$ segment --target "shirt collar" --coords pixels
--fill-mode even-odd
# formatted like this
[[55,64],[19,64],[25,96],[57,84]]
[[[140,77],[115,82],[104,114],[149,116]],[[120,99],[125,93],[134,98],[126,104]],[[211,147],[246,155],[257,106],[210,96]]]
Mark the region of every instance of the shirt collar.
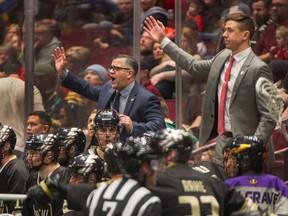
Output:
[[120,92],[120,93],[122,97],[127,97],[129,95],[133,88],[135,84],[135,81],[132,82],[121,91]]
[[252,50],[250,46],[249,48],[247,48],[244,50],[238,53],[233,56],[236,62],[238,62],[247,57],[251,51]]

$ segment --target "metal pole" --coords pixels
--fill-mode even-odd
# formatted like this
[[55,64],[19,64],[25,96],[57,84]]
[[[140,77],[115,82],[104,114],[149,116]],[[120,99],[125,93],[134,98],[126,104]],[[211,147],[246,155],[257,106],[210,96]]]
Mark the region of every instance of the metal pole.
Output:
[[140,82],[140,45],[140,41],[141,27],[140,29],[141,23],[141,12],[140,1],[134,1],[134,8],[133,21],[134,19],[133,26],[133,56],[137,61],[139,64],[139,69],[136,78],[136,80],[139,84]]
[[34,88],[33,90],[34,82],[34,18],[36,6],[36,0],[25,0],[25,24],[24,22],[25,30],[25,48],[24,53],[25,75],[25,112],[24,125],[26,125],[27,119],[28,114],[32,111],[33,111],[34,97],[33,99],[34,93]]
[[[178,129],[182,128],[182,76],[181,69],[177,64],[176,67],[176,72],[175,83],[175,87],[176,93],[175,91],[176,97],[176,126]],[[179,0],[180,1],[175,1],[175,29],[176,33],[175,38],[175,42],[179,47],[181,43],[182,22],[181,8],[181,1]]]
[[1,192],[0,196],[0,200],[11,200],[9,201],[18,200],[23,200],[27,198],[27,195],[25,194],[2,194]]

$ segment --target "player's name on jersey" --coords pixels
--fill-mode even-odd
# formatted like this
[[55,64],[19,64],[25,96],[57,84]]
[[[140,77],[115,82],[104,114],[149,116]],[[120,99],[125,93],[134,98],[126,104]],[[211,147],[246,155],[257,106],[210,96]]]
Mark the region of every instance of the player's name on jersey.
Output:
[[184,191],[187,192],[205,192],[208,190],[206,190],[202,181],[190,180],[183,180],[181,181]]

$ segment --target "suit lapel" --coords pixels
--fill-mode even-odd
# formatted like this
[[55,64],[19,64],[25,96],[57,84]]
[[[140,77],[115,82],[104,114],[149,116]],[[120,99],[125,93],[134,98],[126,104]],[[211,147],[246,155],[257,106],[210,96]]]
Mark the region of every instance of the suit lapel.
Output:
[[130,112],[132,106],[136,99],[136,98],[138,91],[138,85],[135,81],[135,84],[129,95],[125,108],[124,113],[124,115],[128,115]]
[[232,92],[230,104],[231,105],[235,98],[236,94],[243,79],[248,71],[249,67],[250,67],[251,63],[252,60],[255,55],[252,51],[251,51],[248,56],[241,68],[241,69],[235,81],[235,82]]

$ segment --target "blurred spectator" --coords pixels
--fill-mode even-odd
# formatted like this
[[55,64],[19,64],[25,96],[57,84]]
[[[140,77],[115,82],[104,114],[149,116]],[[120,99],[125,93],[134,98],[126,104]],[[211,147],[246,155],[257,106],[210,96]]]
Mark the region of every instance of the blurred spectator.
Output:
[[8,49],[4,46],[0,46],[0,65],[4,64],[6,59],[6,49]]
[[[0,26],[3,27],[8,26],[12,23],[15,23],[20,24],[23,18],[24,5],[24,1],[20,0],[1,0],[0,3]],[[3,39],[2,37],[2,34],[0,34],[0,39],[1,43]]]
[[41,94],[46,112],[49,113],[51,112],[51,108],[54,104],[56,101],[56,96],[55,92],[56,80],[57,79],[56,75],[56,71],[54,67],[49,64],[36,64],[34,70],[34,81],[35,85],[39,90]]
[[221,2],[220,0],[203,0],[204,5],[203,8],[202,14],[203,18],[203,32],[199,32],[199,37],[204,41],[213,41],[218,40],[220,29],[219,23],[221,16],[221,12],[223,11],[224,7]]
[[270,15],[270,4],[271,0],[252,0],[251,3],[251,7],[254,20],[255,20],[256,28],[252,37],[251,42],[251,46],[253,50],[254,46],[256,43],[260,38],[262,34],[268,25],[272,23],[273,21],[272,17]]
[[[84,72],[84,80],[91,84],[95,86],[101,86],[106,83],[109,79],[109,75],[107,70],[101,65],[97,64],[94,64],[87,67]],[[82,97],[82,116],[84,119],[88,119],[90,114],[97,106],[97,102],[84,97]]]
[[84,77],[84,71],[91,56],[91,52],[90,49],[82,46],[70,46],[66,51],[67,62],[68,62],[67,68],[72,72],[75,74],[76,74],[81,77]]
[[[17,142],[15,148],[17,152],[18,156],[20,156],[21,152],[24,152],[26,138],[25,137],[25,127],[24,121],[25,115],[24,111],[25,99],[25,83],[20,79],[15,77],[19,68],[19,64],[16,62],[6,62],[4,69],[5,77],[0,78],[0,96],[1,100],[0,107],[0,118],[2,123],[9,125],[14,129],[17,136]],[[33,110],[44,110],[41,95],[38,89],[34,86],[34,99]]]
[[111,24],[111,28],[110,33],[108,38],[96,38],[93,42],[101,48],[107,48],[110,46],[122,47],[125,46],[131,46],[133,41],[133,0],[117,0],[117,4],[119,8],[119,10],[113,13],[112,12]]
[[160,0],[141,0],[140,3],[142,11],[141,18],[141,29],[143,28],[146,17],[151,16],[160,21],[166,26],[167,26],[168,19],[166,10],[158,5],[158,1]]
[[[150,70],[149,76],[152,77],[156,74],[165,73],[168,71],[175,71],[175,62],[170,59],[163,51],[159,43],[155,42],[153,44],[153,54],[154,58],[158,63],[158,65],[154,67]],[[173,79],[172,81],[162,79],[164,80],[159,81],[155,86],[157,88],[164,99],[172,99],[173,95],[175,92],[175,82]]]
[[58,38],[54,35],[54,30],[52,25],[51,27],[51,22],[48,20],[39,20],[39,21],[35,23],[35,36],[34,40],[35,44],[34,43],[35,51],[35,64],[49,64],[54,65],[53,58],[51,58],[52,53],[53,53],[55,48],[62,45]]
[[14,23],[11,24],[6,28],[5,29],[6,32],[4,33],[5,37],[3,43],[3,45],[11,44],[11,41],[14,36],[22,37],[20,35],[21,31],[20,33],[20,26],[18,24]]
[[270,50],[271,46],[276,46],[276,29],[279,25],[283,25],[287,27],[288,27],[288,4],[287,0],[272,0],[270,7],[270,13],[274,20],[271,24],[270,23],[262,34],[261,38],[259,39],[254,47],[254,51],[259,58],[267,63],[269,63],[271,55],[270,54]]
[[58,0],[37,0],[37,6],[35,20],[37,21],[45,19],[51,19],[52,17],[53,12],[55,5],[57,1]]
[[76,26],[79,16],[78,9],[76,5],[70,3],[70,0],[55,0],[57,1],[54,8],[51,18],[56,20],[57,22],[58,27],[62,29],[60,30],[70,29]]
[[55,93],[55,102],[52,106],[51,108],[50,115],[52,119],[52,127],[51,131],[54,132],[60,128],[61,127],[80,127],[80,128],[84,127],[86,123],[86,118],[82,117],[83,109],[82,104],[83,106],[83,100],[81,96],[80,95],[61,86],[61,82],[58,78],[57,80],[55,90],[54,95]]
[[222,11],[221,16],[224,17],[228,14],[238,12],[243,12],[243,13],[248,15],[251,16],[252,14],[250,7],[245,3],[241,0],[222,0],[222,3],[225,5],[227,5],[226,8]]
[[81,27],[85,29],[102,28],[109,28],[111,25],[111,21],[112,19],[111,14],[114,12],[119,10],[116,3],[106,0],[91,0],[90,3],[91,3],[89,12],[90,14],[90,18],[88,22]]
[[288,29],[284,26],[278,26],[276,30],[276,39],[277,47],[273,45],[270,49],[270,57],[271,61],[268,64],[272,71],[273,75],[274,82],[276,82],[280,80],[282,81],[285,77],[287,73],[288,61]]
[[183,113],[183,127],[185,127],[187,131],[191,132],[195,137],[199,138],[200,127],[201,119],[201,112],[203,100],[203,95],[202,95],[198,93],[193,93],[187,98],[186,103],[185,110]]
[[83,129],[84,135],[85,133],[86,139],[85,150],[89,150],[87,149],[91,146],[96,146],[97,144],[96,137],[95,139],[94,133],[95,135],[94,124],[94,119],[96,115],[97,111],[97,109],[95,109],[91,111],[90,116],[89,116],[87,121],[87,125],[85,129]]
[[201,1],[197,0],[190,0],[189,2],[188,9],[186,13],[186,16],[185,21],[188,22],[196,22],[197,24],[197,30],[200,32],[204,31],[203,30],[203,18],[201,12],[202,14],[203,5]]

